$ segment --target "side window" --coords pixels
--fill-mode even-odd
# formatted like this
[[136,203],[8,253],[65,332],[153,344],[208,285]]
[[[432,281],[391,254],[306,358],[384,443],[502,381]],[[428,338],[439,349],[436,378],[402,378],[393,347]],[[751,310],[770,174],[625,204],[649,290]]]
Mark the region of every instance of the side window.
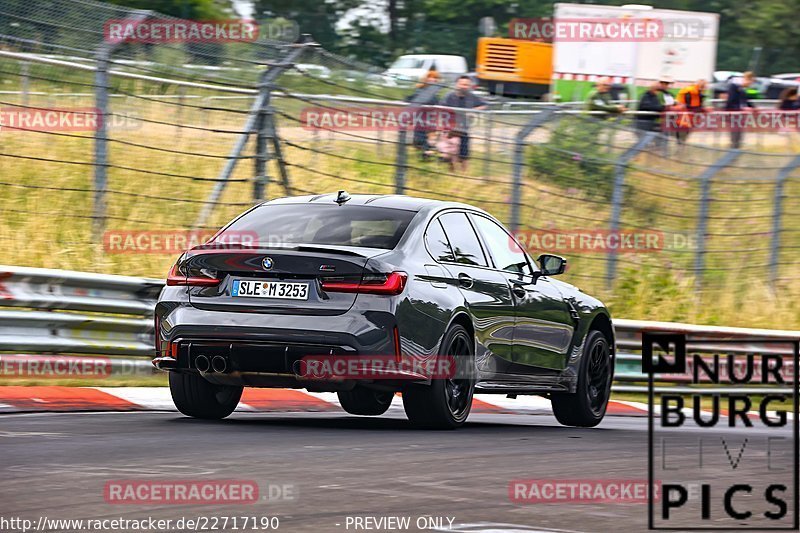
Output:
[[493,221],[483,216],[477,215],[471,217],[482,236],[485,243],[498,269],[511,272],[528,274],[532,273],[525,254],[514,239],[500,226]]
[[455,258],[455,262],[469,265],[484,266],[488,266],[487,262],[476,234],[465,213],[452,212],[442,215],[439,219],[450,242]]
[[440,262],[454,262],[454,257],[450,245],[438,219],[431,222],[428,227],[425,234],[425,239],[428,249],[435,259]]

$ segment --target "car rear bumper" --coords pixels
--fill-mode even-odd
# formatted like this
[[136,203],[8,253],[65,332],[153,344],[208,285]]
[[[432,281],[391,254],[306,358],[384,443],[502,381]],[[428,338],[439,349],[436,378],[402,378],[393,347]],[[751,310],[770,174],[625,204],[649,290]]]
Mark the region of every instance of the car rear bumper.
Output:
[[[182,305],[166,310],[157,311],[158,331],[163,349],[152,363],[161,370],[201,373],[208,380],[216,383],[266,387],[306,388],[310,390],[350,390],[357,384],[370,384],[378,388],[400,389],[403,383],[430,381],[418,372],[391,370],[382,375],[361,379],[349,375],[335,376],[330,379],[306,379],[301,363],[306,357],[318,358],[345,356],[381,356],[394,361],[396,354],[394,335],[396,320],[392,313],[375,311],[361,313],[355,310],[335,316],[272,315],[268,314],[209,312]],[[205,366],[215,358],[224,371]]]

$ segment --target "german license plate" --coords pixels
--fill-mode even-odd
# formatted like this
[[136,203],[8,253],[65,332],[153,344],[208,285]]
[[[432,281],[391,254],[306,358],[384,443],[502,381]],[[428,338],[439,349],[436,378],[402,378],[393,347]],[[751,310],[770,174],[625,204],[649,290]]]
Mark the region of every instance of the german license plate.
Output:
[[231,292],[232,297],[244,297],[307,300],[309,295],[309,287],[308,283],[296,282],[270,281],[246,280],[237,280],[233,281]]

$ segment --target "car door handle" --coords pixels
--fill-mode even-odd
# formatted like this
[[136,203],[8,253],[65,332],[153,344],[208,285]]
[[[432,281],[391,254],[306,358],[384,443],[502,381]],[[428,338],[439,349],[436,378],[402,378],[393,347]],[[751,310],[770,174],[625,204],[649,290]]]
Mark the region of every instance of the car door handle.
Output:
[[527,295],[527,291],[524,287],[517,285],[515,285],[512,289],[512,293],[519,298],[523,298]]
[[463,273],[459,273],[458,276],[459,285],[463,287],[468,289],[472,287],[474,283],[473,279],[468,275]]

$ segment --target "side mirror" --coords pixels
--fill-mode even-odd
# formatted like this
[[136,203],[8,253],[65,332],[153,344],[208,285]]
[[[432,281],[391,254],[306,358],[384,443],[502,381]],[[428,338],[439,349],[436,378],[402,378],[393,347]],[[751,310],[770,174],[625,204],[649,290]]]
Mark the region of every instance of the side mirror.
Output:
[[549,276],[555,276],[561,274],[566,270],[567,260],[564,258],[559,256],[548,254],[543,254],[538,257],[537,262],[540,267],[542,275]]

